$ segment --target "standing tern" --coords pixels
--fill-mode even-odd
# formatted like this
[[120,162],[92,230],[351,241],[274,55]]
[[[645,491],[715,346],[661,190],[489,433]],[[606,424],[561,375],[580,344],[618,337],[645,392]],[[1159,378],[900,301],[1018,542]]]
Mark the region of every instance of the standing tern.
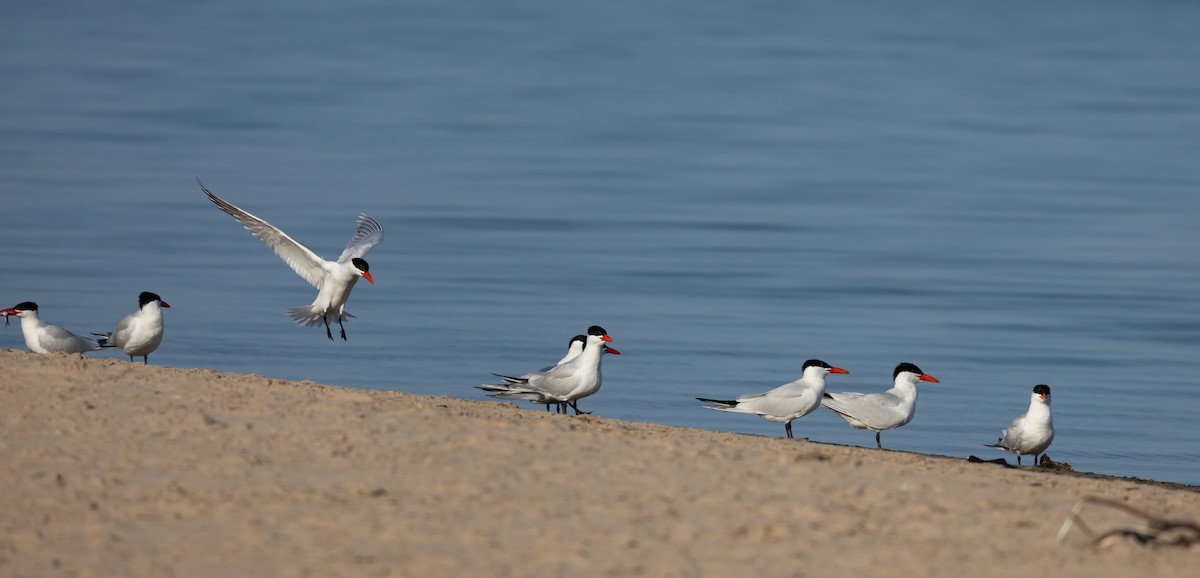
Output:
[[82,353],[112,346],[103,338],[96,340],[76,335],[60,327],[41,321],[38,315],[38,305],[33,302],[23,302],[2,311],[7,320],[7,315],[15,315],[20,318],[24,340],[29,350],[35,353]]
[[[606,351],[606,344],[613,340],[601,326],[590,326],[582,350],[572,358],[570,349],[565,360],[557,365],[516,377],[497,375],[506,382],[502,384],[481,384],[478,388],[490,392],[491,397],[503,399],[522,399],[537,403],[570,405],[578,415],[583,414],[576,405],[578,400],[596,393],[602,385],[601,358]],[[606,352],[620,354],[616,350],[610,348]]]
[[793,438],[791,422],[812,412],[819,406],[826,387],[825,378],[828,374],[850,374],[847,370],[832,366],[821,360],[811,359],[803,363],[803,377],[764,393],[744,394],[732,400],[720,400],[704,398],[695,398],[700,401],[713,404],[705,407],[721,411],[756,414],[766,420],[784,423],[787,437]]
[[894,370],[894,387],[885,392],[872,394],[846,392],[826,393],[820,404],[835,412],[852,427],[858,429],[870,429],[876,433],[877,449],[882,449],[880,431],[900,427],[910,422],[915,413],[917,395],[916,382],[921,381],[940,383],[937,379],[922,372],[916,365],[909,363],[900,363]]
[[[586,344],[587,336],[582,334],[572,337],[568,344],[568,351],[556,364],[542,368],[540,372],[546,372],[573,359],[582,353]],[[501,378],[507,383],[496,385],[490,385],[486,384],[476,387],[482,390],[499,394],[504,393],[509,393],[509,386],[516,385],[520,386],[524,384],[523,378],[494,373],[492,374]],[[545,405],[547,410],[550,411],[550,406],[555,405],[559,413],[565,413],[567,403],[554,401],[543,395],[539,396],[524,394],[518,399],[528,399],[532,403]],[[620,355],[620,351],[605,344],[602,345],[604,354],[611,354]]]
[[1018,465],[1021,465],[1021,455],[1035,455],[1034,466],[1038,465],[1038,458],[1050,445],[1054,436],[1050,407],[1050,386],[1043,384],[1034,386],[1028,411],[1015,419],[1011,423],[1003,432],[997,443],[985,446],[1012,452],[1017,456]]
[[134,356],[143,356],[144,363],[148,365],[148,355],[157,349],[161,343],[164,331],[164,321],[161,308],[171,308],[157,294],[150,292],[141,292],[139,296],[139,310],[122,318],[117,325],[114,332],[93,334],[107,339],[113,346],[121,348],[125,354],[130,356],[130,361],[134,361]]
[[217,207],[234,218],[256,237],[260,239],[298,274],[318,290],[318,294],[312,305],[287,309],[288,315],[299,325],[314,326],[324,322],[329,340],[333,340],[330,324],[331,319],[339,323],[341,339],[346,340],[343,320],[355,316],[344,310],[350,292],[360,276],[374,285],[368,264],[362,257],[383,239],[383,229],[377,221],[364,213],[359,215],[355,233],[336,262],[326,260],[276,227],[214,195],[197,179],[202,190]]

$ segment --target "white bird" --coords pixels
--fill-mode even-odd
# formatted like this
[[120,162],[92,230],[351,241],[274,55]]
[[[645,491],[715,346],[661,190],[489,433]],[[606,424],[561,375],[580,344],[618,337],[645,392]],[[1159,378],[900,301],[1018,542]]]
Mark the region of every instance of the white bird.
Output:
[[1021,465],[1021,455],[1035,455],[1034,465],[1038,465],[1038,457],[1046,450],[1053,440],[1054,434],[1050,408],[1050,386],[1043,384],[1034,386],[1029,409],[1025,414],[1013,420],[1009,426],[1004,430],[997,443],[985,446],[1012,452],[1017,455],[1018,465]]
[[110,347],[106,339],[96,340],[76,335],[60,327],[41,321],[38,315],[38,305],[33,302],[21,302],[14,307],[2,310],[7,320],[7,315],[17,315],[20,319],[24,339],[29,351],[36,353],[82,353]]
[[365,214],[359,214],[355,233],[336,262],[326,260],[276,227],[214,195],[197,180],[203,191],[218,208],[230,215],[263,242],[305,280],[318,289],[318,294],[312,305],[287,309],[288,315],[299,325],[314,326],[324,322],[329,340],[333,340],[330,324],[331,319],[340,324],[342,340],[347,339],[342,321],[355,316],[345,311],[345,305],[352,289],[360,276],[374,285],[368,264],[362,257],[383,239],[383,229],[375,219]]
[[132,362],[135,356],[143,356],[145,364],[148,364],[148,355],[157,349],[161,343],[164,332],[164,321],[161,309],[171,307],[156,294],[151,292],[141,292],[139,296],[139,310],[122,318],[117,325],[115,331],[107,333],[93,333],[93,335],[105,338],[111,345],[121,348]]
[[[510,392],[510,385],[524,386],[525,382],[524,377],[515,377],[494,373],[492,374],[505,380],[506,384],[486,384],[476,387],[485,391],[493,392],[495,397],[501,397],[521,399],[526,399],[532,403],[545,405],[548,412],[551,405],[556,405],[559,413],[565,413],[567,403],[553,400],[544,395],[536,395],[525,393],[517,394]],[[579,356],[584,351],[588,336],[580,334],[571,338],[568,345],[568,351],[556,364],[542,368],[539,372],[547,372],[558,366],[568,362]],[[604,354],[611,354],[620,355],[620,351],[605,344],[601,345]],[[499,394],[508,394],[507,396]]]
[[916,382],[921,381],[940,383],[937,379],[922,372],[916,365],[909,363],[899,363],[894,370],[894,386],[884,393],[869,394],[846,392],[826,393],[820,404],[833,411],[843,418],[852,427],[858,429],[869,429],[875,432],[878,449],[882,449],[880,431],[902,426],[910,422],[915,413],[917,397]]
[[[537,403],[570,405],[578,415],[582,414],[577,405],[577,400],[595,394],[602,385],[601,358],[606,351],[606,345],[613,340],[601,326],[591,326],[588,331],[582,351],[572,357],[570,349],[564,360],[557,365],[516,377],[496,375],[504,380],[505,384],[481,384],[478,388],[490,392],[491,397],[503,399],[521,399]],[[613,348],[607,352],[618,353]]]
[[732,400],[720,400],[704,398],[695,398],[703,402],[716,404],[704,407],[721,411],[756,414],[766,420],[785,423],[785,430],[788,438],[793,438],[791,422],[812,412],[819,406],[826,387],[825,378],[828,374],[850,374],[847,370],[832,366],[820,360],[810,359],[803,364],[803,377],[764,393],[744,394]]

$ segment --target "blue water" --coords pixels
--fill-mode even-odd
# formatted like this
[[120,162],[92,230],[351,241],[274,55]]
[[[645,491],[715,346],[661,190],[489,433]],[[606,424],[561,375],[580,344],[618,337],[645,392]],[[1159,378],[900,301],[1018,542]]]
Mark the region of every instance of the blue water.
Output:
[[[624,355],[605,359],[603,391],[580,404],[598,415],[775,436],[781,425],[702,409],[692,398],[762,391],[798,377],[803,360],[818,357],[853,373],[829,378],[830,390],[882,391],[898,361],[912,361],[943,383],[924,384],[914,422],[883,434],[888,448],[964,457],[1005,455],[982,447],[1027,406],[1033,384],[1052,385],[1057,436],[1048,454],[1081,470],[1199,484],[1200,262],[1200,6],[1193,3],[833,3],[557,2],[215,1],[200,3],[13,3],[0,39],[0,253],[0,302],[38,301],[44,318],[78,332],[107,330],[149,289],[168,301],[166,340],[151,362],[476,399],[490,372],[521,373],[557,360],[570,337],[594,323],[606,327]],[[281,310],[311,302],[314,291],[199,192],[196,176],[219,195],[271,221],[329,258],[340,254],[360,210],[379,218],[388,236],[367,256],[378,285],[358,284],[350,301],[349,342],[329,343],[321,330],[295,327]],[[821,441],[872,446],[874,437],[822,410],[795,423],[797,434]],[[16,326],[0,331],[0,347],[24,348]]]

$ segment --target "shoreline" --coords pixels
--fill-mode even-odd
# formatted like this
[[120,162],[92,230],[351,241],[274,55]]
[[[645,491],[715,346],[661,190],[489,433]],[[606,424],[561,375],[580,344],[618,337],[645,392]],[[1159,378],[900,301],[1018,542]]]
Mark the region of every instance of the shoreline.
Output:
[[[583,416],[563,416],[504,403],[353,388],[206,370],[135,364],[123,360],[0,350],[0,370],[6,402],[0,410],[4,495],[0,502],[0,567],[9,575],[105,576],[110,575],[369,575],[631,575],[698,576],[756,572],[774,575],[901,574],[1003,576],[1054,568],[1058,576],[1088,576],[1124,570],[1142,575],[1183,576],[1195,571],[1193,550],[1122,541],[1102,550],[1088,547],[1077,529],[1060,546],[1054,539],[1073,505],[1083,496],[1096,496],[1169,517],[1200,521],[1200,486],[1093,473],[971,463],[962,458]],[[1097,529],[1129,526],[1129,517],[1093,506],[1082,514]]]

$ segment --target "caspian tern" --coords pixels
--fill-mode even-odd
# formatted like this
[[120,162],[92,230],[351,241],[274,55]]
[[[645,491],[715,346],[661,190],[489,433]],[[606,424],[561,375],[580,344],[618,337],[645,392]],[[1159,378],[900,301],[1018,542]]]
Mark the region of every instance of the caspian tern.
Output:
[[998,443],[986,446],[1012,452],[1017,455],[1018,465],[1021,465],[1021,455],[1035,455],[1034,465],[1038,465],[1038,458],[1050,445],[1054,436],[1050,407],[1050,386],[1043,384],[1034,386],[1029,409],[1025,414],[1013,420],[1007,428],[1003,431]]
[[847,370],[832,366],[820,360],[810,359],[803,364],[803,377],[764,393],[744,394],[732,400],[720,400],[704,398],[695,398],[703,402],[716,404],[704,407],[721,411],[756,414],[766,420],[785,423],[785,430],[788,438],[793,438],[791,422],[812,412],[818,407],[826,386],[825,377],[829,374],[849,374]]
[[909,363],[899,363],[894,370],[894,387],[885,392],[870,394],[847,392],[826,393],[820,404],[833,411],[843,418],[851,427],[858,429],[870,429],[876,433],[877,449],[882,449],[880,431],[902,426],[910,422],[915,413],[917,395],[916,382],[921,381],[940,383],[937,379],[922,372],[916,365]]
[[571,406],[578,415],[583,414],[576,405],[578,400],[596,393],[601,388],[602,378],[600,367],[601,356],[605,353],[620,354],[605,345],[613,340],[601,326],[591,326],[588,331],[582,350],[573,357],[570,348],[574,347],[574,338],[569,346],[568,353],[559,364],[517,377],[495,374],[505,380],[504,384],[482,384],[477,388],[490,392],[490,396],[502,399],[518,399],[547,404],[565,404]]
[[95,340],[76,335],[60,327],[41,321],[38,315],[38,305],[33,302],[23,302],[13,307],[3,310],[7,321],[7,315],[17,315],[20,319],[24,339],[29,351],[36,353],[82,353],[110,347],[106,339]]
[[117,325],[115,331],[107,333],[92,333],[108,340],[111,345],[118,347],[133,361],[135,356],[143,356],[145,364],[148,364],[148,355],[157,349],[163,339],[164,323],[161,308],[171,308],[157,294],[150,292],[141,292],[139,296],[139,310],[122,318]]
[[[567,353],[556,364],[542,368],[541,372],[549,371],[558,365],[565,363],[575,358],[584,350],[586,343],[586,335],[575,335],[569,342]],[[494,373],[492,374],[503,379],[507,382],[502,386],[489,385],[477,386],[477,388],[492,392],[502,393],[507,391],[507,386],[514,385],[523,385],[523,378],[515,377]],[[565,413],[567,404],[563,402],[553,401],[543,396],[528,399],[532,403],[545,405],[548,412],[551,405],[555,405],[559,413]],[[603,353],[608,354],[620,355],[620,351],[603,343]]]
[[330,324],[331,318],[339,324],[342,339],[347,340],[342,321],[355,316],[344,310],[350,292],[360,276],[374,285],[368,264],[362,257],[383,239],[383,229],[377,221],[364,213],[359,215],[355,233],[336,262],[325,260],[310,249],[267,222],[214,195],[197,179],[203,191],[216,206],[231,216],[262,241],[305,280],[318,289],[318,294],[312,305],[287,309],[288,315],[299,325],[314,326],[324,322],[329,340],[333,340]]

